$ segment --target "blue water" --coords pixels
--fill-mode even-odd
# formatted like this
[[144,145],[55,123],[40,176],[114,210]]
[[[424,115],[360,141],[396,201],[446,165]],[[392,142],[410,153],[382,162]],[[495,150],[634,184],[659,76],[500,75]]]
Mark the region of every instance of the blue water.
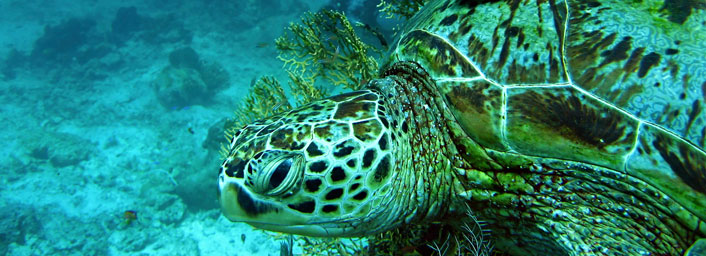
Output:
[[[216,197],[216,177],[220,159],[217,151],[221,138],[222,120],[231,116],[254,79],[265,74],[286,79],[273,42],[289,22],[298,20],[302,13],[321,9],[329,1],[239,0],[165,1],[161,0],[83,1],[56,0],[40,1],[0,0],[0,119],[0,138],[3,142],[0,151],[0,255],[279,255],[280,237],[254,230],[245,224],[231,223],[221,216]],[[186,92],[173,89],[175,84],[193,86]],[[344,3],[344,8],[362,8],[363,3]]]

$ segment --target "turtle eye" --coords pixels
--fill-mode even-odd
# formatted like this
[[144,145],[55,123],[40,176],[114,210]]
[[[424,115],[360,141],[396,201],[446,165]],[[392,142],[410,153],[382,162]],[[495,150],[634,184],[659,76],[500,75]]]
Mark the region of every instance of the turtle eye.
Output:
[[278,156],[275,154],[262,154],[261,158],[251,161],[250,167],[252,172],[248,171],[246,184],[251,187],[253,192],[269,196],[279,196],[290,191],[299,181],[302,175],[301,160],[295,156],[288,155],[286,156]]
[[292,160],[291,158],[282,162],[276,167],[274,171],[270,177],[269,183],[271,189],[277,188],[283,182],[290,170],[292,164]]

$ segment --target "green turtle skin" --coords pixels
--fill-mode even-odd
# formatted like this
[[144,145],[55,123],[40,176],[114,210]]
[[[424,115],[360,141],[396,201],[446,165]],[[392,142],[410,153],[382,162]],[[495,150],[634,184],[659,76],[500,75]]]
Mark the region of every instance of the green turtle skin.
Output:
[[376,234],[408,224],[451,221],[468,205],[480,220],[486,221],[497,250],[512,255],[685,255],[701,255],[706,235],[706,155],[704,151],[706,80],[706,4],[701,1],[549,1],[433,1],[426,5],[402,30],[378,79],[371,81],[364,90],[327,98],[243,127],[231,140],[228,155],[219,172],[219,198],[224,215],[232,221],[242,221],[264,229],[315,236],[362,236]]

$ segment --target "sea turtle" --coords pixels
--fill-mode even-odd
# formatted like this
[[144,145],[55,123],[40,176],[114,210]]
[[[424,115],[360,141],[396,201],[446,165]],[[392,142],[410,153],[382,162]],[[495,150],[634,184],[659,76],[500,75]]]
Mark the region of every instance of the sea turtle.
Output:
[[694,256],[706,243],[706,173],[704,97],[706,93],[706,4],[701,1],[557,1],[446,1],[431,1],[409,20],[394,44],[378,79],[370,81],[365,89],[328,98],[252,123],[239,130],[230,142],[229,152],[219,171],[219,198],[223,214],[232,221],[241,221],[264,229],[314,236],[361,236],[379,233],[407,224],[445,221],[468,205],[478,218],[485,221],[498,250],[515,255],[683,255],[691,245]]

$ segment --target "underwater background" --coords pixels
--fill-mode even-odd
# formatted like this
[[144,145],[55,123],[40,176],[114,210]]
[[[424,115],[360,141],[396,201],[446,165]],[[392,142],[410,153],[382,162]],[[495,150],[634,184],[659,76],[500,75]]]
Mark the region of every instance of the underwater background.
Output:
[[[0,104],[1,131],[0,173],[0,255],[280,255],[280,242],[286,238],[258,231],[243,223],[232,223],[222,216],[216,198],[218,166],[222,163],[217,149],[224,140],[223,122],[232,115],[259,76],[271,75],[285,82],[287,78],[273,43],[289,22],[297,21],[304,12],[332,8],[345,12],[349,19],[381,26],[374,1],[203,0],[199,1],[129,0],[116,1],[84,0],[80,1],[58,0],[35,1],[3,0],[0,4]],[[294,254],[301,253],[295,245]]]

